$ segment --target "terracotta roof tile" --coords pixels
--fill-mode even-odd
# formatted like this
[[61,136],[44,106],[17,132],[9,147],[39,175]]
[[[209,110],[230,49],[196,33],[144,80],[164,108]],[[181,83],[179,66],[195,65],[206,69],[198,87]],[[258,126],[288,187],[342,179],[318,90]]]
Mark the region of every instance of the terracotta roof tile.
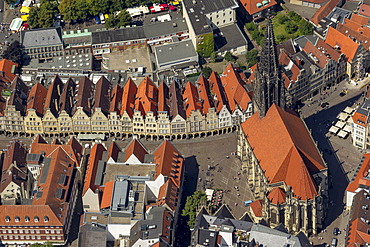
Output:
[[50,109],[51,113],[55,116],[57,117],[58,115],[59,104],[60,96],[62,92],[64,85],[62,81],[58,75],[55,75],[55,76],[52,83],[48,88],[48,89],[45,101],[44,110],[44,114],[45,114],[47,109]]
[[130,77],[126,83],[123,89],[122,106],[121,111],[121,115],[126,111],[129,116],[132,117],[134,112],[135,106],[135,99],[137,92],[137,87]]
[[60,103],[59,114],[64,110],[67,114],[71,116],[74,104],[74,98],[76,85],[74,81],[73,81],[70,77],[64,85],[63,90],[60,97],[59,101]]
[[257,200],[253,202],[250,205],[250,207],[256,217],[261,217],[263,216],[262,211],[262,205],[263,201],[261,200]]
[[351,17],[351,21],[355,22],[361,25],[367,25],[369,24],[369,20],[370,20],[368,17],[364,17],[354,13],[352,13]]
[[314,143],[304,123],[295,113],[282,110],[282,109],[274,104],[270,108],[265,117],[261,119],[258,113],[256,113],[242,124],[242,130],[247,136],[247,140],[254,150],[254,152],[269,183],[284,182],[292,188],[295,197],[303,200],[307,199],[311,199],[317,195],[316,186],[311,174],[326,169],[323,160]]
[[184,92],[182,96],[183,99],[187,118],[191,116],[192,111],[201,110],[202,110],[202,107],[196,87],[190,82],[189,82],[185,85],[185,89]]
[[350,38],[343,34],[337,30],[331,27],[329,27],[326,37],[325,42],[334,48],[338,47],[339,50],[349,59],[350,63],[355,56],[359,47],[359,45]]
[[94,96],[94,85],[92,81],[88,78],[85,76],[79,80],[78,86],[78,92],[75,98],[76,103],[73,110],[73,114],[76,112],[78,107],[83,107],[83,111],[88,115],[90,116],[91,114],[92,107]]
[[[321,68],[324,69],[330,59],[331,58],[327,57],[325,53],[324,53],[316,47],[310,42],[306,42],[306,44],[303,49],[308,56]],[[296,75],[295,79],[292,80],[296,81],[298,79],[298,75]],[[297,66],[295,66],[298,70]]]
[[250,15],[252,15],[262,11],[268,8],[277,4],[278,3],[274,0],[268,1],[268,4],[259,8],[257,7],[257,3],[261,3],[260,1],[256,0],[240,0],[240,2],[241,4],[248,13]]
[[164,111],[168,112],[169,110],[169,104],[168,106],[169,100],[169,89],[167,85],[163,82],[159,85],[158,92],[158,111]]
[[158,197],[157,204],[160,205],[166,204],[172,211],[175,211],[176,209],[176,203],[178,199],[177,196],[178,191],[178,187],[175,184],[172,178],[170,178],[160,187]]
[[325,17],[329,15],[329,14],[340,2],[340,0],[329,0],[328,2],[320,7],[312,17],[310,20],[314,25],[318,26],[320,21]]
[[47,92],[48,92],[40,83],[36,83],[31,89],[29,94],[28,96],[27,105],[27,109],[35,109],[36,113],[40,116],[43,116],[44,110],[44,106],[46,98]]
[[18,66],[18,64],[11,61],[7,59],[4,59],[0,60],[0,65],[1,79],[6,82],[10,83],[14,79],[16,75],[14,73],[16,69]]
[[350,21],[349,20],[346,24],[342,24],[338,23],[337,28],[337,30],[345,35],[350,38],[356,40],[356,42],[360,42],[363,47],[367,50],[370,48],[370,37],[369,39],[370,33],[370,29],[366,27],[364,28],[354,29],[353,25],[350,25],[349,23]]
[[368,118],[367,116],[362,114],[358,112],[355,112],[353,116],[352,117],[353,122],[360,125],[364,127],[366,127],[367,120]]
[[108,152],[108,159],[111,158],[116,162],[118,161],[118,156],[120,151],[121,153],[121,150],[117,143],[113,141],[109,147]]
[[109,111],[112,112],[116,112],[119,114],[122,107],[122,101],[123,89],[117,84],[113,89],[111,93],[110,102],[110,107]]
[[135,103],[135,110],[140,111],[141,111],[142,115],[146,115],[147,112],[152,112],[156,115],[157,111],[158,97],[158,90],[156,86],[149,77],[145,77],[145,78],[140,84],[137,91],[137,97]]
[[94,108],[99,107],[103,113],[107,114],[109,113],[110,103],[110,99],[111,83],[103,76],[101,76],[99,80],[97,82],[95,86],[95,99]]
[[365,4],[361,4],[359,10],[358,9],[358,14],[363,16],[370,17],[370,6]]
[[210,94],[209,89],[210,88],[209,85],[208,80],[202,75],[200,75],[197,82],[196,83],[199,95],[202,105],[202,113],[204,114],[208,114],[209,108],[211,108],[214,106],[213,101]]
[[184,159],[180,153],[170,142],[166,140],[154,151],[154,163],[156,164],[156,168],[155,179],[161,174],[165,176],[173,178],[175,185],[180,189],[183,171]]
[[270,191],[267,197],[271,202],[272,203],[276,205],[279,205],[286,202],[286,196],[285,192],[282,188],[278,187],[276,187]]
[[217,110],[217,113],[219,113],[225,104],[228,109],[228,104],[224,89],[223,88],[221,84],[221,81],[219,77],[214,70],[212,72],[208,80],[209,80],[210,88],[211,93],[214,94],[214,98],[213,96],[215,106]]
[[100,208],[102,209],[109,208],[111,205],[112,195],[114,187],[114,185],[115,181],[109,181],[105,183],[104,189],[101,202]]
[[105,147],[102,144],[98,143],[92,147],[87,165],[86,170],[86,172],[84,182],[84,186],[82,194],[83,195],[86,193],[89,188],[94,192],[95,192],[95,190],[100,188],[100,185],[96,185],[95,182],[96,175],[99,161],[102,160],[104,150],[105,151],[106,151]]
[[142,163],[144,162],[145,156],[148,152],[145,148],[137,139],[133,139],[128,145],[125,150],[125,157],[124,162],[128,162],[126,161],[133,155]]
[[370,163],[370,153],[368,153],[363,155],[364,158],[361,165],[359,170],[355,175],[354,179],[348,185],[346,191],[354,192],[358,189],[360,184],[363,185],[370,186],[370,180],[366,179],[363,178],[366,177],[369,175]]

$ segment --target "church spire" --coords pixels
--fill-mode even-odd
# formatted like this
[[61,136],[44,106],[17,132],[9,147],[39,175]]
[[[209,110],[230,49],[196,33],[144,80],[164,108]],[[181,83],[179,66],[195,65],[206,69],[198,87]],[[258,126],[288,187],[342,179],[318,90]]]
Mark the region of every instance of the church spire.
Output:
[[255,109],[259,111],[260,116],[263,117],[266,115],[267,111],[272,104],[276,104],[281,107],[285,108],[284,86],[281,78],[277,55],[272,22],[270,18],[268,21],[265,34],[259,63],[257,64],[257,68],[255,73],[254,92],[254,105]]

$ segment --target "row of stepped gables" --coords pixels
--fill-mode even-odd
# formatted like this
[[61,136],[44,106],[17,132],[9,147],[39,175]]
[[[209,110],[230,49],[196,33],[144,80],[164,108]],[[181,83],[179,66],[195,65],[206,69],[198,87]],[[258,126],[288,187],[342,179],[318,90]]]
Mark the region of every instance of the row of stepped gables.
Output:
[[[208,80],[201,75],[195,84],[188,82],[183,85],[173,82],[169,86],[162,82],[158,86],[147,77],[138,86],[129,78],[123,88],[119,85],[113,86],[105,77],[101,77],[95,84],[85,76],[76,82],[71,79],[64,82],[56,75],[47,89],[37,82],[31,89],[17,76],[9,86],[3,84],[2,102],[0,102],[2,130],[7,133],[16,134],[26,133],[32,135],[42,133],[48,136],[58,136],[72,134],[102,134],[118,136],[129,136],[134,134],[141,137],[184,138],[219,134],[229,131],[253,114],[253,110],[251,98],[244,77],[229,63],[223,74],[217,75],[214,71]],[[4,93],[5,88],[8,93]]]

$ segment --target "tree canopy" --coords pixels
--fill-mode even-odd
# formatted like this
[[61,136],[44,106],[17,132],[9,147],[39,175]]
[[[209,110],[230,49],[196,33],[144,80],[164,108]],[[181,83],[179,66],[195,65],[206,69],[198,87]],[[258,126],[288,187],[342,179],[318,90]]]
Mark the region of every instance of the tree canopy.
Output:
[[253,49],[253,50],[248,51],[245,56],[246,58],[246,60],[248,67],[251,67],[257,63],[258,59],[258,51],[257,49]]
[[2,56],[2,58],[10,60],[16,63],[21,66],[23,61],[22,54],[22,50],[19,41],[16,40],[12,42],[3,53]]
[[107,28],[116,27],[126,26],[130,24],[132,20],[131,16],[130,15],[126,10],[122,10],[116,17],[114,14],[109,15],[109,17],[106,21],[105,25]]
[[192,195],[187,197],[185,206],[182,212],[182,216],[188,216],[188,218],[189,218],[187,223],[190,228],[194,227],[196,217],[198,206],[201,203],[205,203],[207,199],[207,198],[206,194],[202,191],[197,191]]
[[51,27],[54,23],[56,18],[56,14],[58,13],[57,5],[55,1],[46,0],[42,0],[40,6],[41,7],[35,7],[31,8],[29,15],[28,21],[29,25],[33,28],[42,28]]
[[49,242],[44,243],[46,244],[36,243],[33,244],[29,246],[31,247],[53,247],[53,245]]

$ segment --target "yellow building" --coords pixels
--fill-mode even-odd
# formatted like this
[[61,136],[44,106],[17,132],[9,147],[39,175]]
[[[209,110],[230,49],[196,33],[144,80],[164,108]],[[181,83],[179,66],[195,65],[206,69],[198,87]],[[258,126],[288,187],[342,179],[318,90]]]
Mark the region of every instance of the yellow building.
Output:
[[133,132],[133,125],[132,120],[129,115],[125,110],[124,113],[123,113],[121,118],[122,128],[122,133],[127,134],[132,134]]
[[60,133],[60,135],[64,135],[73,134],[73,124],[72,119],[67,113],[65,110],[62,110],[60,114],[59,113],[58,122]]
[[132,121],[133,123],[133,133],[136,134],[141,135],[145,135],[145,122],[143,116],[142,116],[140,111],[135,111],[133,117]]
[[26,133],[28,134],[35,135],[44,133],[42,118],[37,115],[35,109],[29,109],[28,108],[27,113],[24,119],[24,128]]
[[102,111],[100,107],[96,107],[94,112],[90,119],[91,121],[91,125],[92,133],[102,134],[109,133],[109,123],[108,118]]
[[169,117],[167,111],[160,111],[162,112],[158,112],[157,120],[158,132],[159,135],[167,135],[171,134],[171,123],[169,119]]
[[57,118],[53,115],[50,109],[47,109],[45,114],[42,119],[43,124],[44,128],[44,134],[52,136],[54,135],[58,135],[60,132]]
[[109,132],[114,134],[115,135],[120,134],[122,128],[121,125],[122,125],[120,117],[117,113],[118,112],[110,112],[108,116],[109,126]]
[[75,133],[83,133],[81,134],[91,133],[91,128],[90,117],[83,111],[83,107],[77,107],[77,109],[75,113],[72,118],[73,125],[73,129]]
[[158,133],[157,123],[156,118],[153,112],[147,112],[145,120],[145,130],[147,135],[154,135]]
[[206,120],[206,129],[209,130],[213,130],[218,129],[218,117],[215,108],[209,108],[208,115],[207,113]]
[[197,111],[192,111],[190,115],[187,120],[187,131],[190,133],[205,131],[206,129],[206,121],[205,116],[203,116],[199,110],[195,110]]
[[4,114],[2,123],[2,127],[4,131],[12,133],[17,133],[17,134],[25,132],[24,131],[24,119],[20,111],[16,111],[16,109],[14,105],[8,105],[4,111]]

